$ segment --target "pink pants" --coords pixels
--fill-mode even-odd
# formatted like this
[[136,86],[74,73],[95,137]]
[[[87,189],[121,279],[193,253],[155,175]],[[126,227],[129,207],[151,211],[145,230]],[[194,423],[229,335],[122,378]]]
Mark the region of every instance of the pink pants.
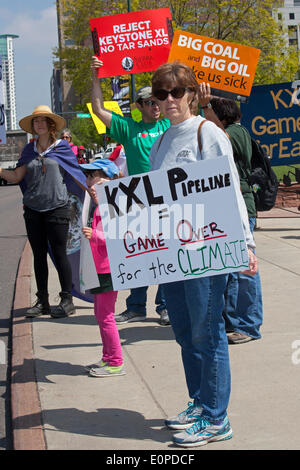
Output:
[[102,340],[103,349],[102,356],[102,360],[112,366],[119,366],[123,364],[123,360],[120,339],[114,316],[116,299],[118,292],[112,291],[101,293],[94,295],[94,311],[99,327]]

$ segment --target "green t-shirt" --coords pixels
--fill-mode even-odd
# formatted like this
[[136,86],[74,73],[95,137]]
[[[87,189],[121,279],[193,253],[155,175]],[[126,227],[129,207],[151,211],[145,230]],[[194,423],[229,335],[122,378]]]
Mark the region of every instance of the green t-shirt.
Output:
[[137,122],[130,118],[124,117],[114,113],[112,113],[112,119],[109,133],[115,140],[123,145],[125,151],[128,171],[129,175],[133,175],[148,172],[150,169],[149,156],[152,146],[158,137],[166,131],[170,126],[170,122],[167,118],[153,123]]
[[227,127],[226,131],[229,135],[233,150],[233,154],[237,169],[240,177],[241,189],[248,212],[248,217],[256,217],[256,211],[254,198],[252,190],[248,182],[247,177],[251,168],[252,147],[250,135],[246,128],[236,123]]

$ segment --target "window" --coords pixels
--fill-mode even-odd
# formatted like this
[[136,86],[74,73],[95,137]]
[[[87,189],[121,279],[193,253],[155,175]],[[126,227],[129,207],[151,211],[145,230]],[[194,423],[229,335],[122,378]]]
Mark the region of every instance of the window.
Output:
[[298,33],[297,26],[295,25],[292,25],[288,26],[288,33],[289,41],[289,45],[293,46],[298,44]]
[[294,20],[295,18],[295,14],[293,13],[289,13],[289,18],[290,20]]

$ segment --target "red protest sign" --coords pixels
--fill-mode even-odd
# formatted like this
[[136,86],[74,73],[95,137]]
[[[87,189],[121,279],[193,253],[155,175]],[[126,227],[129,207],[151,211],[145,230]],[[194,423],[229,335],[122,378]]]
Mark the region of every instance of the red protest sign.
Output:
[[133,12],[90,19],[95,54],[103,61],[103,66],[99,70],[98,76],[101,78],[127,74],[146,72],[155,70],[161,64],[167,62],[171,45],[173,33],[171,21],[171,13],[169,8],[157,9]]

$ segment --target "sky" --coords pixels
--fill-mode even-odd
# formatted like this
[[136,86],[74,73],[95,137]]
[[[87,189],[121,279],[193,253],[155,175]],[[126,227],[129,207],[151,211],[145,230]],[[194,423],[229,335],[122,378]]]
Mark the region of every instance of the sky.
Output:
[[50,88],[50,79],[52,74],[53,64],[53,57],[52,53],[53,49],[57,47],[58,43],[56,4],[55,0],[1,0],[0,5],[0,34],[17,34],[19,38],[14,39],[15,63],[16,96],[17,116],[18,121],[23,117],[31,114],[36,105],[45,104],[51,107]]

